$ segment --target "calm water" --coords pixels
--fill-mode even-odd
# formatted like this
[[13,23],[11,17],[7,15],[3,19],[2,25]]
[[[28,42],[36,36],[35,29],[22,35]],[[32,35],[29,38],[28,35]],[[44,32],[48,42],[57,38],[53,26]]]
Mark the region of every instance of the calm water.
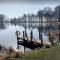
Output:
[[[20,31],[22,35],[23,30],[24,31],[25,30],[23,26],[15,25],[17,26],[13,25],[12,25],[9,23],[5,24],[3,24],[1,28],[0,26],[0,44],[1,44],[7,47],[12,46],[15,50],[17,48],[17,44],[16,35],[15,34],[16,30]],[[26,29],[27,31],[28,36],[30,36],[30,33],[31,29],[34,31],[33,32],[33,36],[35,39],[39,39],[39,33],[37,28],[35,28],[33,29],[34,28],[29,29],[29,28]],[[46,36],[42,33],[43,35],[43,40],[48,40],[48,37]],[[22,49],[20,50],[23,50],[23,46]]]

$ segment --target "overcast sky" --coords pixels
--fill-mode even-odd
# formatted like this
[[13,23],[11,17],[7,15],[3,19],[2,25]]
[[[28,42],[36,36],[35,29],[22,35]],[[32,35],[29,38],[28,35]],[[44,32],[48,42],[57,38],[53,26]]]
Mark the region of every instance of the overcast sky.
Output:
[[60,5],[60,1],[58,0],[23,0],[25,1],[20,0],[19,1],[15,1],[14,3],[9,2],[11,3],[7,2],[9,3],[5,2],[7,3],[3,2],[5,3],[0,3],[0,14],[3,14],[7,16],[8,17],[12,17],[10,18],[17,17],[22,16],[22,15],[26,13],[26,14],[30,13],[31,15],[32,13],[36,14],[38,10],[43,9],[45,7],[51,7],[53,9],[58,5]]

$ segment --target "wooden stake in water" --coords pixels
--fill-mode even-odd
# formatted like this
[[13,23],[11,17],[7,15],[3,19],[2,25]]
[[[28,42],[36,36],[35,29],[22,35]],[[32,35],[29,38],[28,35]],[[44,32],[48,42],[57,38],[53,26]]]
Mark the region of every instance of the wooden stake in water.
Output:
[[49,42],[51,42],[50,33],[49,31]]
[[17,42],[17,48],[19,51],[19,40],[18,36],[19,32],[17,31],[16,30]]
[[40,39],[40,29],[39,31],[39,41]]
[[43,46],[43,41],[42,34],[40,34],[41,36],[41,46]]
[[[23,30],[23,41],[25,39],[25,35]],[[24,53],[25,51],[25,41],[24,43]]]
[[32,41],[33,35],[33,31],[31,29],[31,35],[30,33],[31,37],[31,41]]
[[28,39],[27,33],[25,28],[25,35]]

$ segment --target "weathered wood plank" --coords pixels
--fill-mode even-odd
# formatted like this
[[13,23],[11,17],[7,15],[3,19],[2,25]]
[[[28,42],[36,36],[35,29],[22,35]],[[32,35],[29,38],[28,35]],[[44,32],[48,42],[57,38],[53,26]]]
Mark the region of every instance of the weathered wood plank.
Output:
[[[32,42],[32,43],[36,44],[40,44],[41,46],[41,40],[35,40],[33,37]],[[51,46],[51,43],[47,41],[44,41],[43,39],[43,45],[44,45],[47,46],[45,45]],[[31,38],[29,37],[27,38],[26,36],[24,40],[30,42],[31,40]],[[23,40],[23,36],[18,35],[18,39],[19,39]]]

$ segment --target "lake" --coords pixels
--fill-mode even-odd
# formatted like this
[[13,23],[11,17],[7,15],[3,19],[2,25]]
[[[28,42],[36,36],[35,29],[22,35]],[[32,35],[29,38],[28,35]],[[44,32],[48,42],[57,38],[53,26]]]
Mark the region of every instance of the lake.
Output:
[[[11,46],[15,49],[17,49],[17,42],[16,35],[15,34],[16,30],[20,31],[21,35],[25,29],[22,25],[20,26],[21,25],[16,25],[8,23],[3,23],[5,24],[0,25],[1,26],[0,29],[0,44],[4,45],[2,46],[10,47]],[[38,28],[34,28],[30,27],[32,28],[27,28],[26,29],[28,36],[30,36],[31,29],[33,30],[33,36],[37,41],[39,38],[39,32]],[[48,40],[48,36],[44,33],[42,33],[43,37],[43,40]],[[22,49],[21,47],[21,51],[23,51],[23,47],[21,45]],[[27,48],[27,50],[28,50],[28,49]]]

